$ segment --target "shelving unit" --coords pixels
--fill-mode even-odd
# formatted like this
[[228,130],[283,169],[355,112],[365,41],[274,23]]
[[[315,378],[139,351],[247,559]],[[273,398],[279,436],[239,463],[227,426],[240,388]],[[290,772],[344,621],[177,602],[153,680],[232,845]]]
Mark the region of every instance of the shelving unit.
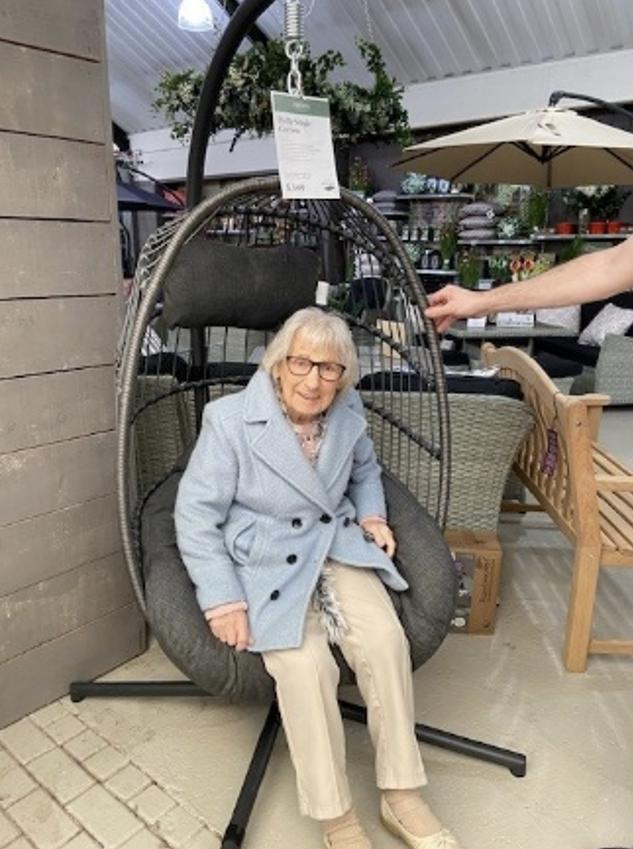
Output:
[[451,192],[447,193],[434,193],[412,194],[402,194],[396,195],[396,200],[401,201],[448,201],[459,200],[463,203],[474,200],[474,195],[470,193],[456,192]]

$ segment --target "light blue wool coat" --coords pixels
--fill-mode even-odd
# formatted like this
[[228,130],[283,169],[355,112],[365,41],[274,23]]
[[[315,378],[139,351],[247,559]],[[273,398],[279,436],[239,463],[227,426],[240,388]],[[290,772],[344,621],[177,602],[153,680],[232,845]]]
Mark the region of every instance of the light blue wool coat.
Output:
[[327,414],[327,425],[316,468],[309,463],[278,402],[270,376],[260,369],[243,391],[213,401],[205,407],[202,430],[180,483],[175,509],[177,540],[182,559],[194,585],[201,610],[229,602],[247,600],[253,652],[301,646],[307,608],[326,557],[355,566],[375,569],[384,582],[397,591],[409,587],[390,559],[375,543],[366,540],[357,522],[367,516],[386,515],[380,471],[366,426],[361,400],[354,389],[338,395]]

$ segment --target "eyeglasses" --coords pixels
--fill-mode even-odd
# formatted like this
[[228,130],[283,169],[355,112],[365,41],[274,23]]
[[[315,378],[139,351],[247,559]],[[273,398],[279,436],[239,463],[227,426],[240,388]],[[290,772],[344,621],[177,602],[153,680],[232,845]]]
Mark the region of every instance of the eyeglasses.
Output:
[[290,372],[295,376],[307,376],[312,370],[316,366],[318,370],[319,377],[325,381],[334,382],[340,379],[347,368],[340,363],[320,361],[322,362],[313,361],[305,357],[291,356],[287,356],[286,361]]

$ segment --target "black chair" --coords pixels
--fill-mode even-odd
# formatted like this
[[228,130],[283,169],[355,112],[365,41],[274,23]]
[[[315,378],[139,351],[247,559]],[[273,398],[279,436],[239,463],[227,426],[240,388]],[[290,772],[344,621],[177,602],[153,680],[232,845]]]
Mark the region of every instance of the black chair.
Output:
[[[261,350],[280,323],[297,308],[313,303],[317,279],[339,284],[329,263],[333,243],[348,265],[358,252],[370,253],[380,269],[385,296],[381,311],[361,306],[345,316],[362,352],[366,372],[414,373],[418,381],[403,393],[383,382],[362,392],[377,453],[383,464],[389,518],[398,538],[398,565],[410,584],[408,592],[392,596],[410,643],[413,669],[420,667],[440,645],[448,629],[454,605],[456,573],[441,532],[448,505],[449,441],[446,388],[438,342],[433,326],[422,317],[425,299],[415,270],[387,222],[366,203],[344,189],[340,201],[287,202],[282,199],[277,178],[243,182],[203,202],[180,221],[155,234],[141,256],[120,351],[117,480],[124,553],[139,604],[165,653],[191,680],[184,682],[73,683],[70,697],[76,702],[87,696],[211,694],[232,701],[267,700],[271,706],[222,846],[239,847],[280,723],[272,683],[257,653],[237,654],[212,636],[200,612],[176,545],[172,514],[178,480],[198,431],[204,403],[227,392],[239,391],[252,373]],[[525,756],[419,724],[418,739],[508,767],[515,776],[525,775]],[[390,320],[405,301],[409,318],[397,340],[385,332],[381,318]],[[342,715],[356,721],[365,721],[364,707],[342,702]],[[342,683],[350,683],[354,676],[339,654]],[[154,329],[158,299],[163,302],[160,337]],[[234,222],[229,235],[221,224],[229,217]],[[152,330],[152,354],[146,340]]]

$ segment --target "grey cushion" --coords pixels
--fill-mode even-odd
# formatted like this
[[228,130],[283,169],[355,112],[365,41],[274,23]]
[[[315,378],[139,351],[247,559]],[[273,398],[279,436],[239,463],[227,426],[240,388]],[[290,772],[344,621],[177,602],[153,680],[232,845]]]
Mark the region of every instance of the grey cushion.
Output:
[[[141,526],[142,558],[149,620],[156,638],[166,654],[186,676],[213,695],[220,696],[230,701],[253,701],[270,700],[273,695],[272,680],[265,671],[260,655],[248,652],[238,654],[212,636],[196,602],[194,591],[177,549],[173,516],[173,510],[179,479],[186,462],[186,456],[177,465],[174,471],[150,497],[144,507]],[[410,642],[413,668],[417,668],[435,652],[446,635],[454,608],[456,588],[456,573],[449,550],[436,524],[402,484],[385,472],[383,477],[390,519],[398,544],[396,564],[411,586],[405,593],[390,593]],[[334,653],[342,669],[341,682],[352,683],[353,675],[337,649]]]
[[314,304],[319,260],[315,252],[307,248],[288,245],[269,247],[252,247],[226,244],[196,236],[182,248],[165,281],[162,321],[169,327],[201,328],[207,326],[225,326],[265,330],[274,329],[296,310]]

